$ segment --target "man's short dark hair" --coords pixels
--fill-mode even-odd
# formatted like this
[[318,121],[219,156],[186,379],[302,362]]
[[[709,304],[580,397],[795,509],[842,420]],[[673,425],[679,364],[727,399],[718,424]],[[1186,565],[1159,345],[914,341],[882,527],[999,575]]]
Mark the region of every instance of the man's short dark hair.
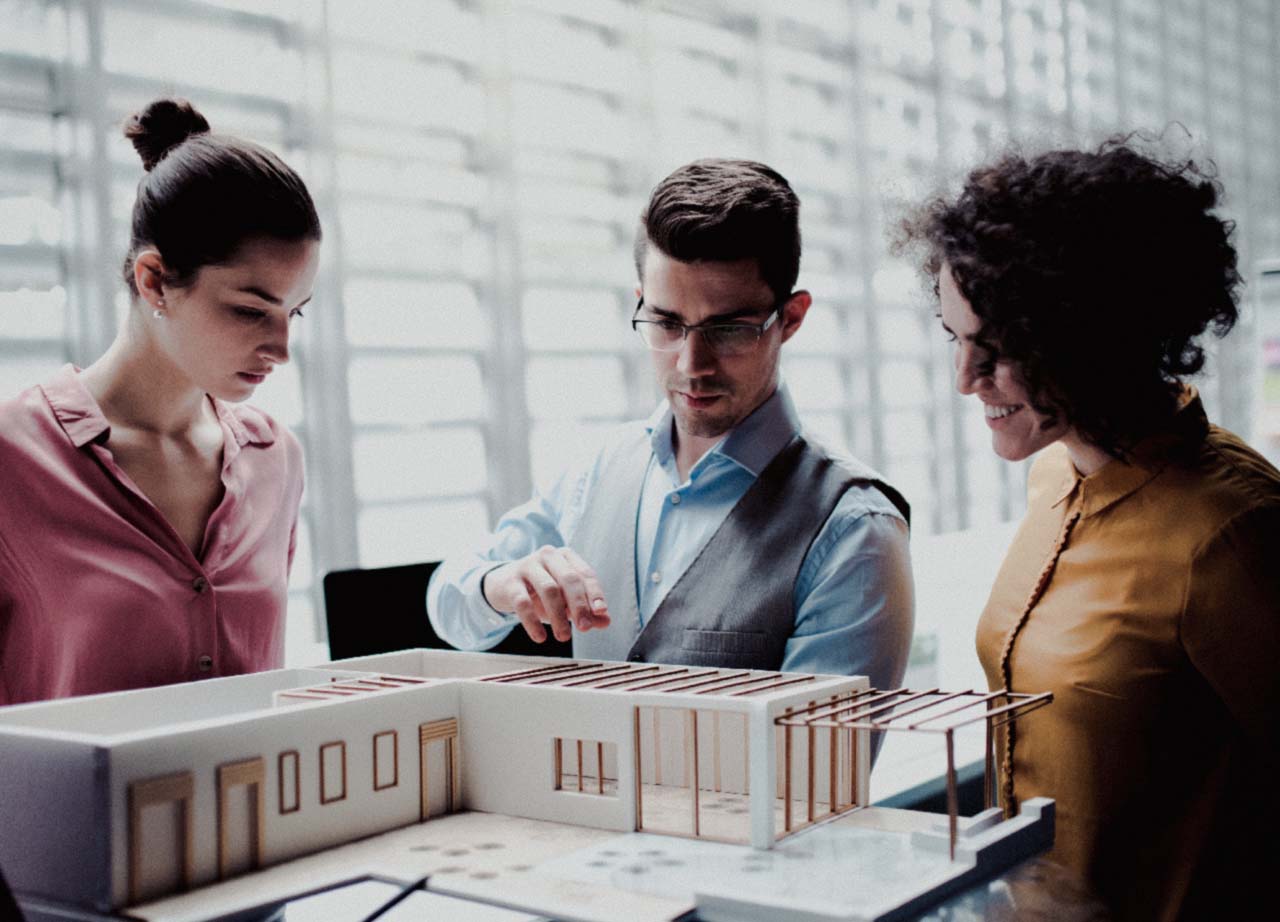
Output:
[[642,282],[645,253],[650,242],[669,257],[682,262],[756,260],[761,275],[779,301],[790,294],[798,276],[801,248],[798,198],[785,178],[766,165],[755,161],[713,158],[697,160],[674,171],[655,187],[641,215],[634,246],[635,269]]

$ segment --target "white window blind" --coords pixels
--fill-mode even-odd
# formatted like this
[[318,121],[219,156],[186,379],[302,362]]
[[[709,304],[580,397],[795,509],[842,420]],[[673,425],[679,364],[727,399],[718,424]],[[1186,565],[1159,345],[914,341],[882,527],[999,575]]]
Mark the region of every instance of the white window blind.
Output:
[[[951,359],[914,270],[890,257],[885,240],[904,203],[918,201],[1015,137],[1031,149],[1046,143],[1091,144],[1117,130],[1185,125],[1192,155],[1213,157],[1225,184],[1243,263],[1280,253],[1276,8],[1265,0],[807,0],[786,4],[700,0],[397,0],[372,4],[350,0],[0,0],[0,397],[8,397],[70,360],[85,365],[107,348],[126,303],[118,276],[139,162],[118,131],[123,117],[160,93],[188,95],[219,130],[248,136],[276,150],[305,175],[322,211],[326,240],[316,300],[298,329],[295,358],[254,400],[299,433],[308,454],[308,487],[290,601],[290,657],[304,659],[321,640],[319,579],[328,569],[430,560],[474,539],[559,467],[567,450],[616,422],[649,413],[657,396],[646,356],[626,324],[635,303],[631,243],[637,214],[654,181],[694,156],[746,156],[766,160],[791,179],[801,197],[805,248],[800,281],[816,298],[805,327],[784,352],[784,372],[811,427],[877,466],[911,498],[918,532],[946,531],[1012,518],[1021,511],[1025,468],[994,459],[982,416],[953,393]],[[1217,419],[1247,433],[1254,387],[1249,316],[1240,333],[1217,349],[1204,391]],[[928,660],[935,614],[920,612],[920,663]]]

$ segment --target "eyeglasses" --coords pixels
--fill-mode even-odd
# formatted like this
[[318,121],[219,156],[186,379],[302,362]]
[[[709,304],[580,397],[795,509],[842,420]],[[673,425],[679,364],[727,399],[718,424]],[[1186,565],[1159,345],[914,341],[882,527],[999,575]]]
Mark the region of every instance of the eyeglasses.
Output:
[[761,323],[734,322],[710,322],[688,325],[676,320],[665,318],[649,320],[638,318],[645,303],[643,297],[639,299],[631,325],[650,349],[661,352],[678,352],[691,332],[700,332],[706,345],[717,356],[733,356],[746,354],[756,348],[764,334],[780,316],[790,296],[771,308],[770,317]]

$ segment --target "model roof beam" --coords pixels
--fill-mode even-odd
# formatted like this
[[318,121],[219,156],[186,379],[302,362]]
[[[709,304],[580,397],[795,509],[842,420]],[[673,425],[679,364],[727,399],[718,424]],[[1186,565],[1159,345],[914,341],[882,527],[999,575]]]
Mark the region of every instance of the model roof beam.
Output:
[[[1010,692],[1003,690],[982,694],[971,691],[947,693],[934,689],[924,692],[902,689],[889,692],[869,691],[873,697],[852,706],[843,704],[852,696],[842,696],[843,701],[790,710],[774,722],[780,725],[877,730],[901,730],[942,733],[982,721],[991,721],[996,727],[1043,706],[1053,700],[1050,693],[1031,694]],[[898,722],[909,715],[928,710],[963,697],[969,697],[973,700],[904,726]],[[886,717],[868,719],[872,713],[894,708],[929,695],[938,695],[938,699]],[[862,711],[890,696],[902,696],[903,700]],[[985,705],[1000,698],[1010,699],[1010,703],[994,708]],[[943,726],[933,727],[923,726],[950,717],[956,718]],[[836,717],[846,711],[861,712]],[[994,717],[1003,717],[998,721],[992,721]]]
[[[740,680],[732,681],[727,684],[701,690],[696,693],[700,695],[720,693],[733,688],[738,688],[762,682],[769,682],[781,678],[781,674],[768,674],[761,676],[756,676],[749,678]],[[755,691],[760,689],[752,689]]]
[[616,675],[619,670],[618,667],[605,664],[593,664],[578,668],[580,669],[574,672],[566,671],[557,675],[541,678],[521,681],[515,684],[532,685],[548,685],[558,683],[570,678],[577,679],[585,676],[591,679],[599,678],[608,675]]
[[807,675],[803,676],[794,676],[790,678],[785,678],[780,674],[775,681],[761,687],[733,693],[730,697],[743,697],[792,685],[799,683],[815,681],[816,677]]
[[[696,678],[683,684],[678,684],[673,687],[664,688],[662,693],[677,693],[707,686],[713,686],[722,684],[726,682],[752,676],[749,670],[725,674],[717,672],[709,677],[702,677]],[[650,686],[639,686],[644,689]]]
[[664,678],[658,681],[652,681],[631,687],[628,691],[646,690],[659,687],[690,678],[702,677],[719,674],[719,670],[706,670],[699,672],[691,672],[685,668],[672,673],[667,673],[675,678]]
[[651,666],[638,669],[630,670],[628,675],[623,679],[605,682],[593,686],[594,688],[603,689],[623,686],[635,682],[654,677],[652,673],[667,674],[660,671],[665,667],[657,666]]
[[[619,673],[629,671],[627,666],[604,669],[597,673],[586,678],[577,678],[573,681],[565,682],[562,687],[583,687],[598,688],[602,686],[594,684],[604,679],[616,677]],[[541,683],[531,683],[534,684],[543,684]]]
[[512,684],[531,685],[548,684],[566,679],[591,675],[601,672],[608,667],[605,663],[591,663],[589,664],[579,664],[574,667],[559,671],[555,674],[541,677],[531,677],[520,679],[503,680]]
[[479,677],[479,681],[502,683],[517,681],[529,677],[567,670],[577,670],[582,668],[582,664],[575,662],[550,666],[545,666],[513,672]]

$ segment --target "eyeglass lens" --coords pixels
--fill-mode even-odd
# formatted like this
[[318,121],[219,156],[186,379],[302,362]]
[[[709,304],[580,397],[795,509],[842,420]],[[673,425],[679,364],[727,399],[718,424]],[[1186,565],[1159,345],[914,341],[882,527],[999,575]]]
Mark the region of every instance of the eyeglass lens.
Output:
[[[758,326],[746,324],[715,324],[692,328],[690,334],[701,334],[708,348],[720,355],[738,354],[750,350],[759,342],[761,332]],[[679,322],[641,321],[635,324],[643,339],[650,348],[660,351],[676,351],[680,349],[685,337],[685,329]]]

